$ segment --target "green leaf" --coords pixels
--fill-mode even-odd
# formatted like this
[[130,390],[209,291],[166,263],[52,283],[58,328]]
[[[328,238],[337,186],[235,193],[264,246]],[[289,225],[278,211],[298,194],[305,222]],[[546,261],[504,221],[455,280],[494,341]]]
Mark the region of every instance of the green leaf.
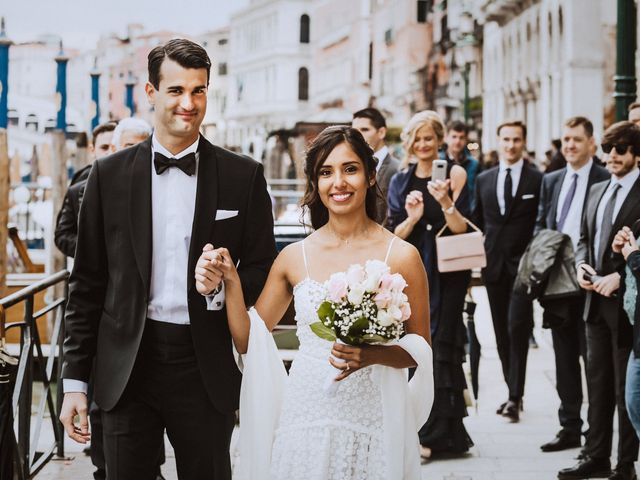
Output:
[[324,301],[319,307],[317,312],[318,316],[321,321],[326,321],[324,320],[328,317],[333,323],[335,315],[335,311],[330,301]]
[[363,332],[369,325],[369,321],[366,317],[361,317],[353,323],[349,330],[349,334],[352,336],[360,336]]
[[325,326],[321,321],[314,323],[310,325],[311,330],[319,337],[332,342],[336,340],[336,336],[334,331],[330,328]]

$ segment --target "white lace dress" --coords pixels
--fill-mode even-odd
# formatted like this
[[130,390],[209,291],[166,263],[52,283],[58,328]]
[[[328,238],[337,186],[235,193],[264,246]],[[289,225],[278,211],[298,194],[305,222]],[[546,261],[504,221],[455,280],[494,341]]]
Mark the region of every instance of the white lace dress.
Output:
[[308,326],[317,320],[317,309],[324,296],[323,285],[307,277],[293,289],[300,348],[291,368],[272,451],[271,476],[272,480],[383,480],[385,470],[382,432],[383,420],[380,384],[374,377],[374,369],[366,368],[355,372],[341,382],[335,394],[328,394],[325,389],[325,383],[330,371],[337,375],[338,371],[328,363],[332,343],[317,337]]

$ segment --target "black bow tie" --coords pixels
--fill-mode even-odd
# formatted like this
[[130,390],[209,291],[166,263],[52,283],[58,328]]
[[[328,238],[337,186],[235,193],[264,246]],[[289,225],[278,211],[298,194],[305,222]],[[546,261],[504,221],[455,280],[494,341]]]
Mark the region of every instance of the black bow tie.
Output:
[[194,152],[187,154],[179,159],[173,158],[169,158],[160,153],[155,152],[154,157],[154,165],[156,173],[160,175],[166,170],[172,167],[176,167],[183,171],[186,175],[191,176],[195,174],[196,170],[196,157]]

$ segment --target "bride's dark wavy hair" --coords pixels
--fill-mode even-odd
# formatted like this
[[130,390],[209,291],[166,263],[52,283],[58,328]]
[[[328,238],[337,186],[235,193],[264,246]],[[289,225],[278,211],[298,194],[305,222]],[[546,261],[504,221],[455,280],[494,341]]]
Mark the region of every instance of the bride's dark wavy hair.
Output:
[[[375,179],[377,162],[373,151],[359,131],[348,126],[332,126],[326,128],[316,137],[308,148],[305,163],[306,189],[302,202],[303,214],[309,211],[312,228],[317,229],[328,223],[329,213],[327,207],[323,204],[318,191],[318,179],[320,170],[329,155],[339,145],[345,142],[362,161],[367,179]],[[374,184],[368,187],[365,199],[366,216],[375,221],[376,217],[376,199],[382,196],[376,181]]]

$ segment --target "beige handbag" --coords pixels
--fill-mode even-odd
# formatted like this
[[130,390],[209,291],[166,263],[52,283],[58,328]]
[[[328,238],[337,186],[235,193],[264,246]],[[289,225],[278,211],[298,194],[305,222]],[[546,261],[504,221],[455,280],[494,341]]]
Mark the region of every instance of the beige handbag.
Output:
[[468,270],[476,268],[484,268],[486,265],[486,257],[484,245],[484,240],[482,231],[465,217],[464,221],[475,230],[474,232],[458,234],[443,237],[441,236],[448,225],[443,226],[436,236],[436,244],[438,269],[440,273]]

